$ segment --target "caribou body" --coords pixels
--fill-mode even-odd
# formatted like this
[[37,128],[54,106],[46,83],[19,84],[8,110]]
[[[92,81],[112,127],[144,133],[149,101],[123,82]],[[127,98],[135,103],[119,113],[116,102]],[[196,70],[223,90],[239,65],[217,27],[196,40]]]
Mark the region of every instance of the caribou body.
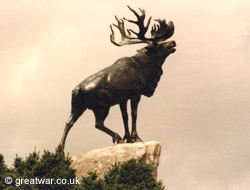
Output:
[[[120,20],[116,17],[118,24],[114,25],[120,30],[122,36],[122,40],[120,43],[116,43],[114,39],[114,33],[111,26],[111,42],[118,46],[139,43],[148,43],[148,45],[138,51],[138,53],[133,56],[120,58],[112,65],[88,77],[73,89],[72,94],[72,99],[71,114],[69,119],[66,124],[63,136],[60,144],[60,148],[64,148],[67,135],[73,125],[86,109],[89,109],[93,111],[96,118],[95,127],[108,134],[112,137],[114,143],[142,141],[137,133],[136,126],[137,110],[138,104],[142,95],[149,97],[152,96],[163,72],[162,70],[162,66],[165,60],[170,54],[175,52],[176,43],[173,41],[161,42],[172,36],[174,30],[174,26],[172,22],[166,24],[165,20],[157,20],[159,24],[152,27],[150,39],[145,37],[151,18],[149,20],[146,26],[144,26],[145,12],[140,9],[142,15],[137,14],[130,6],[129,8],[136,16],[138,20],[136,21],[126,20],[128,19]],[[105,120],[109,112],[110,107],[117,104],[119,104],[121,111],[125,130],[125,134],[122,139],[119,135],[103,125]],[[129,30],[125,33],[124,20],[134,23],[139,26],[139,33]],[[127,104],[128,100],[131,100],[132,132],[129,131],[128,123]],[[137,34],[137,38],[131,37],[131,33]]]

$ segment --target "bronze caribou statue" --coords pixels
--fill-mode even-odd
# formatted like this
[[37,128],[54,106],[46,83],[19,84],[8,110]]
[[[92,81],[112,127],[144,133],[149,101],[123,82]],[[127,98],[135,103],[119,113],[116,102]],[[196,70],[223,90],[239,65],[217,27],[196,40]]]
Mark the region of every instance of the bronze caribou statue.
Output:
[[[167,24],[165,20],[156,19],[158,23],[153,25],[151,31],[151,37],[149,38],[145,36],[151,20],[151,16],[144,27],[145,11],[140,9],[141,15],[128,6],[129,9],[134,13],[137,18],[136,22],[125,18],[121,19],[116,18],[118,25],[113,24],[121,32],[121,42],[116,43],[114,37],[114,32],[110,24],[111,32],[110,39],[112,43],[118,46],[141,43],[146,43],[149,45],[137,51],[139,52],[133,56],[120,58],[112,65],[88,77],[72,90],[72,105],[70,117],[66,124],[61,142],[59,146],[62,150],[64,148],[67,135],[72,126],[87,108],[93,110],[95,117],[95,127],[111,136],[113,139],[113,143],[132,142],[142,141],[140,137],[138,136],[136,128],[137,110],[138,104],[142,95],[149,97],[152,96],[163,72],[162,70],[162,66],[165,60],[170,54],[175,52],[176,43],[173,41],[163,42],[172,36],[174,32],[174,25],[171,21]],[[117,104],[119,104],[122,115],[125,130],[125,134],[122,139],[119,135],[103,125],[105,120],[109,112],[110,107]],[[130,134],[128,124],[127,101],[131,99],[132,125],[132,131]],[[135,24],[140,28],[138,33],[130,29],[126,30],[125,31],[124,20]],[[135,35],[137,37],[131,37]]]

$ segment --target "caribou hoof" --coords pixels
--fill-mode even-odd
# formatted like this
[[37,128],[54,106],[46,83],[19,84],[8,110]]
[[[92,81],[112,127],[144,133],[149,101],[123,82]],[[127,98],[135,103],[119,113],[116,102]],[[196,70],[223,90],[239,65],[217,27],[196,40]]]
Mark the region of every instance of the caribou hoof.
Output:
[[125,143],[124,142],[124,141],[119,135],[115,135],[117,136],[113,137],[113,144]]
[[135,137],[131,137],[131,143],[139,142],[143,142],[143,140],[137,135],[133,136]]
[[143,142],[143,140],[142,139],[138,137],[138,138],[135,139],[136,142]]
[[129,135],[124,135],[123,141],[127,143],[132,143],[132,139],[133,140],[131,136]]
[[57,148],[56,147],[56,152],[64,152],[64,145],[63,144],[59,144]]

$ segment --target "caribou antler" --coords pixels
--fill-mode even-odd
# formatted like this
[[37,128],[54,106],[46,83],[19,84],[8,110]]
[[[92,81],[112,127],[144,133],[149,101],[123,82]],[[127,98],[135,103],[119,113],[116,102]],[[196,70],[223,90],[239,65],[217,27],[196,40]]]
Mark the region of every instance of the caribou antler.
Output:
[[[122,19],[118,19],[115,15],[115,19],[116,19],[118,24],[117,25],[113,24],[114,26],[118,28],[121,34],[122,39],[120,43],[115,42],[114,33],[112,26],[113,25],[110,25],[111,31],[110,39],[112,43],[118,46],[141,43],[156,43],[160,41],[163,41],[169,38],[173,35],[174,31],[174,25],[172,21],[168,22],[168,24],[167,25],[165,20],[158,19],[154,20],[160,24],[154,24],[151,30],[151,38],[149,38],[145,37],[145,35],[148,30],[149,25],[151,20],[151,16],[149,19],[146,26],[144,26],[145,15],[145,11],[142,9],[138,9],[141,11],[141,15],[140,15],[134,10],[129,6],[127,7],[134,13],[137,18],[137,21],[129,20],[125,18]],[[128,31],[126,32],[124,24],[124,20],[135,24],[139,27],[139,31],[138,33],[130,29],[126,30]],[[131,33],[135,34],[138,37],[131,37]]]
[[144,26],[145,14],[145,10],[139,8],[139,10],[140,10],[142,14],[141,16],[129,6],[127,7],[136,15],[137,19],[137,21],[129,20],[125,18],[122,18],[127,21],[135,24],[138,25],[139,29],[139,33],[137,33],[130,29],[128,31],[133,33],[138,36],[138,38],[142,40],[146,40],[145,35],[147,31],[152,17],[150,17],[146,26],[146,27]]
[[156,40],[157,41],[163,41],[169,38],[173,35],[174,31],[174,25],[172,21],[169,21],[167,25],[165,19],[161,20],[162,19],[156,19],[155,21],[159,22],[159,25],[154,24],[153,28],[152,26],[151,35],[152,39]]

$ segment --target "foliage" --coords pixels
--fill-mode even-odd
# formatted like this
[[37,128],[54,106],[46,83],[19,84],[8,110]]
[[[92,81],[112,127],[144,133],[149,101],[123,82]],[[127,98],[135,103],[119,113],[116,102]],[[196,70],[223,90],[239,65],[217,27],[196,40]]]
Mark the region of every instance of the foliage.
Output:
[[8,168],[4,161],[4,157],[1,153],[0,155],[0,189],[4,189],[5,186],[4,181],[7,176],[11,176],[12,172],[9,168],[8,170]]
[[[71,166],[71,160],[68,154],[67,156],[61,151],[57,151],[54,153],[45,150],[41,157],[40,153],[35,151],[24,159],[18,156],[14,160],[13,168],[8,168],[4,161],[4,157],[0,153],[0,189],[8,189],[6,190],[19,189],[31,190],[38,189],[46,189],[65,190],[69,189],[82,190],[164,190],[164,187],[161,181],[158,182],[152,175],[152,169],[150,165],[138,162],[135,160],[130,160],[126,162],[114,164],[106,174],[105,174],[103,179],[98,178],[98,175],[94,172],[90,172],[88,176],[81,179],[80,184],[77,183],[76,179],[75,170]],[[55,179],[66,179],[68,184],[56,183]],[[6,177],[10,177],[14,180],[11,184],[6,184],[5,181]],[[29,184],[25,183],[24,179],[34,179],[29,181]],[[45,179],[53,179],[54,181],[43,181],[40,181]],[[35,183],[39,180],[42,184]]]
[[157,182],[155,178],[153,177],[152,172],[153,171],[151,166],[147,164],[138,162],[133,159],[128,161],[121,164],[115,164],[110,170],[104,177],[104,181],[107,186],[107,190],[149,190],[147,189],[154,190],[163,190],[164,188],[161,181]]
[[[0,165],[0,172],[1,170],[0,177],[1,181],[0,182],[0,187],[6,187],[1,189],[32,189],[30,190],[37,189],[69,189],[73,186],[70,184],[53,184],[55,179],[65,179],[69,180],[75,178],[75,170],[70,167],[71,161],[69,155],[65,156],[63,152],[57,152],[53,153],[45,150],[42,156],[39,155],[39,152],[34,151],[34,152],[29,154],[29,156],[24,159],[17,155],[15,159],[13,164],[14,168],[8,169],[4,163],[3,159],[0,159],[1,164]],[[4,181],[6,177],[11,177],[13,181],[9,186]],[[36,184],[35,185],[36,181],[41,181],[42,184]],[[24,179],[29,179],[29,182],[25,182]],[[46,181],[44,179],[50,179]]]

